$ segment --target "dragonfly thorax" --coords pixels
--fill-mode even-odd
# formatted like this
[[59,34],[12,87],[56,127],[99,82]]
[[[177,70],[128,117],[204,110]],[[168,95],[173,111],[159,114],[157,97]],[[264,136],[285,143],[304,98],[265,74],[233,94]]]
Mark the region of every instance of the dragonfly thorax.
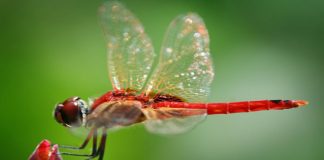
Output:
[[69,98],[62,103],[57,104],[54,111],[54,117],[58,123],[59,123],[66,127],[79,127],[84,125],[85,123],[86,117],[88,113],[88,110],[87,105],[85,101],[78,97],[73,97]]
[[144,121],[145,119],[144,115],[141,109],[143,108],[143,104],[139,101],[133,100],[120,100],[116,101],[113,101],[105,102],[99,105],[97,108],[87,115],[86,126],[94,126],[97,128],[103,127],[108,128],[110,128],[118,126],[127,126]]

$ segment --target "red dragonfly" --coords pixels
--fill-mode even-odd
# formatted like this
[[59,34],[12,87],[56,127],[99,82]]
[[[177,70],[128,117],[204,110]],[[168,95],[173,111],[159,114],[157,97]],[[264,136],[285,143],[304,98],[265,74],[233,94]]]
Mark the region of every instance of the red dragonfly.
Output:
[[[103,160],[107,130],[111,128],[129,126],[134,124],[143,123],[150,132],[161,134],[169,134],[180,133],[190,129],[204,119],[206,115],[261,111],[262,110],[279,110],[299,107],[308,104],[303,100],[264,100],[220,103],[205,103],[214,74],[209,48],[209,36],[203,20],[197,14],[191,13],[176,17],[171,23],[166,33],[160,53],[160,57],[154,71],[152,70],[155,53],[151,42],[139,20],[127,9],[121,4],[117,2],[106,2],[99,9],[100,21],[104,31],[107,42],[107,49],[109,77],[114,89],[106,93],[87,105],[80,97],[72,97],[57,105],[54,112],[55,120],[66,127],[86,127],[90,129],[87,138],[80,147],[64,146],[59,147],[74,149],[83,149],[92,138],[93,142],[92,153],[88,155],[69,153],[60,153],[64,155],[86,156],[91,158],[98,157]],[[97,146],[98,129],[102,129],[100,144]]]

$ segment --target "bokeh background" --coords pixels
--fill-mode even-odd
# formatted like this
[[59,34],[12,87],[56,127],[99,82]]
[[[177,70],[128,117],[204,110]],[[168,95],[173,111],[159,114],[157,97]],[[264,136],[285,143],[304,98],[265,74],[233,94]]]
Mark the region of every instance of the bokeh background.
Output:
[[[307,99],[310,103],[308,107],[290,110],[214,116],[210,117],[200,125],[187,134],[165,137],[147,133],[142,125],[110,133],[108,141],[105,159],[116,160],[140,159],[155,160],[212,160],[216,159],[227,160],[276,160],[280,159],[309,160],[317,160],[324,159],[324,105],[323,94],[324,49],[323,45],[324,25],[324,1],[314,0],[282,0],[264,1],[252,0],[244,1],[236,0],[228,1],[168,0],[160,1],[138,0],[121,0],[141,21],[158,52],[164,33],[170,21],[180,13],[195,12],[202,16],[209,30],[211,41],[211,48],[216,75],[209,101],[231,101],[265,99]],[[85,98],[103,93],[111,89],[107,73],[104,37],[98,24],[97,9],[103,0],[29,0],[25,1],[11,0],[0,0],[0,56],[1,76],[0,80],[1,116],[0,148],[1,159],[26,159],[40,141],[46,138],[56,143],[78,145],[83,141],[53,121],[52,110],[55,104],[71,96],[78,95]],[[63,157],[68,160],[81,159],[72,157]]]

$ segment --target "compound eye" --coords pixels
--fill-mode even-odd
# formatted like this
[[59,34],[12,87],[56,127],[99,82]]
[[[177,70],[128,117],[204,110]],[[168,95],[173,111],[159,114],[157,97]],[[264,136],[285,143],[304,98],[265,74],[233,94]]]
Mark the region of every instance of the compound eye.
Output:
[[63,120],[62,116],[61,111],[63,107],[63,104],[60,104],[56,105],[54,113],[55,120],[59,123],[64,125],[65,123]]
[[82,110],[85,104],[83,100],[82,100],[78,97],[73,97],[66,100],[62,103],[57,105],[54,112],[54,116],[57,122],[67,127],[78,127],[82,125],[83,110],[82,112]]

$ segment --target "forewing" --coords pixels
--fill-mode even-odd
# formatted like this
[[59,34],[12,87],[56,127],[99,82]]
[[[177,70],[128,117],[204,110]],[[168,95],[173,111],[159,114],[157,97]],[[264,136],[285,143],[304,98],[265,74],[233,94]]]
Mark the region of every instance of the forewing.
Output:
[[198,15],[191,13],[187,15],[180,16],[173,20],[168,29],[161,49],[159,63],[151,78],[149,80],[145,90],[146,95],[154,95],[159,93],[164,94],[169,94],[183,98],[186,101],[193,101],[197,102],[202,101],[206,98],[209,92],[209,87],[212,81],[214,74],[209,51],[209,38],[207,30],[203,21]]
[[183,133],[191,129],[197,125],[200,122],[204,120],[207,114],[205,109],[196,109],[174,108],[170,108],[164,107],[166,108],[161,108],[157,109],[149,108],[143,109],[143,112],[147,119],[144,123],[145,126],[148,131],[152,133],[164,135],[177,134]]
[[100,20],[107,42],[107,50],[108,66],[109,76],[113,86],[117,90],[130,88],[138,91],[142,89],[147,79],[148,74],[150,73],[154,58],[155,55],[151,41],[145,33],[143,27],[138,19],[127,9],[121,4],[115,1],[110,1],[103,4],[99,9],[99,14]]

